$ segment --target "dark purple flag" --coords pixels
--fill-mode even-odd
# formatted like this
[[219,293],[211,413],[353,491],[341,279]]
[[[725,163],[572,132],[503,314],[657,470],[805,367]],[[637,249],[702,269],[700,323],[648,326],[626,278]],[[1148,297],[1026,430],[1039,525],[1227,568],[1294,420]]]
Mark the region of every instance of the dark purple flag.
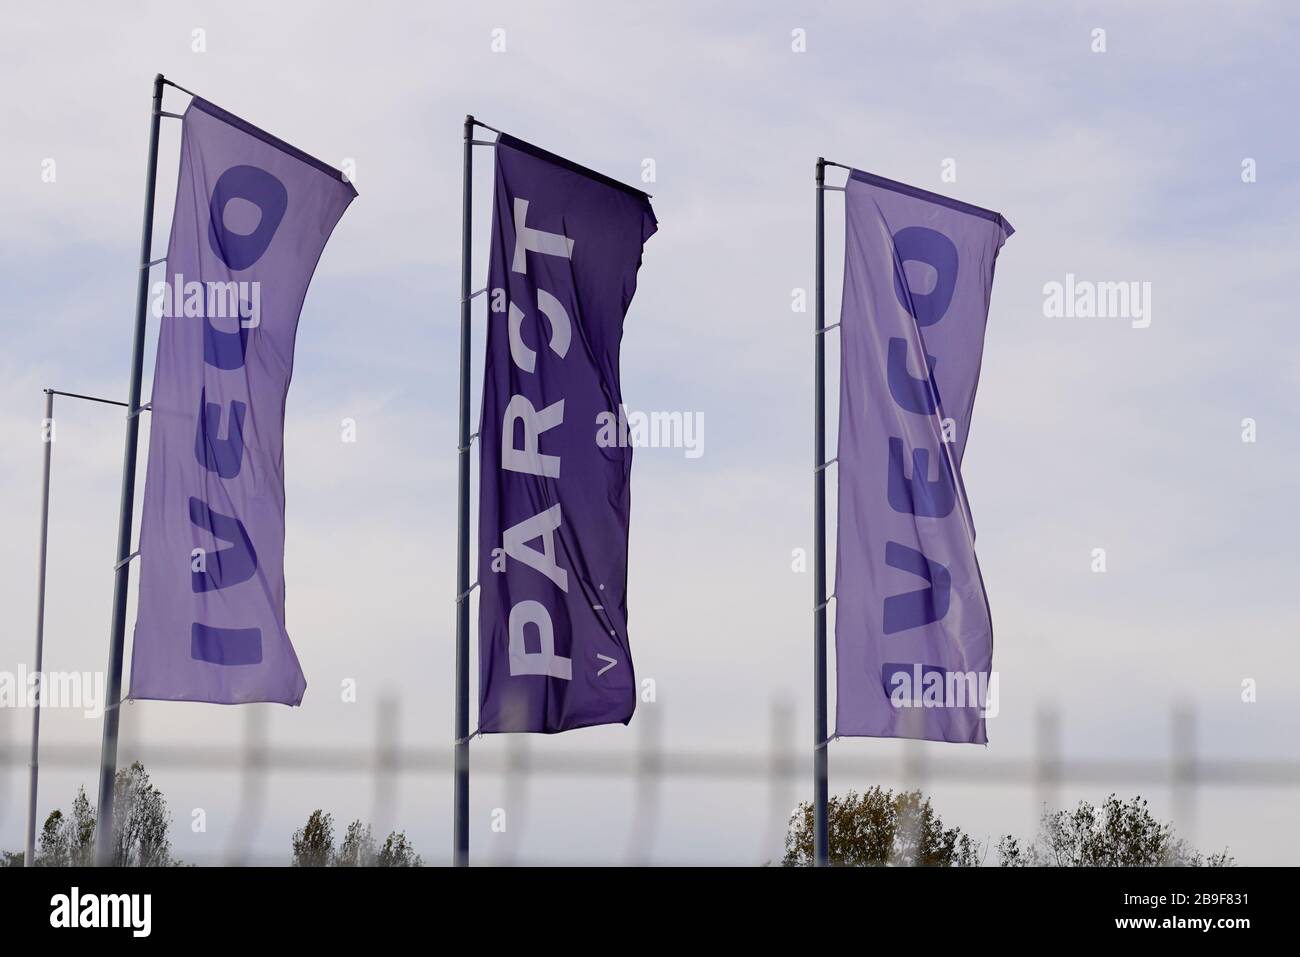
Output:
[[991,670],[993,629],[974,547],[975,535],[960,473],[978,378],[997,253],[1013,230],[1000,214],[855,170],[847,182],[840,419],[838,534],[836,581],[837,734],[987,743],[984,715]]
[[622,408],[619,362],[624,315],[634,294],[643,245],[658,227],[647,195],[503,134],[495,145],[496,177],[488,292],[489,309],[482,418],[479,539],[480,625],[480,731],[556,732],[631,719],[637,697],[625,619],[632,449],[625,436],[607,426]]
[[154,313],[161,323],[151,403],[150,440],[140,539],[141,580],[131,668],[131,698],[238,703],[267,701],[298,705],[307,685],[285,628],[283,427],[299,312],[316,265],[332,230],[357,192],[340,172],[197,97],[184,114],[178,187],[164,280],[154,288]]

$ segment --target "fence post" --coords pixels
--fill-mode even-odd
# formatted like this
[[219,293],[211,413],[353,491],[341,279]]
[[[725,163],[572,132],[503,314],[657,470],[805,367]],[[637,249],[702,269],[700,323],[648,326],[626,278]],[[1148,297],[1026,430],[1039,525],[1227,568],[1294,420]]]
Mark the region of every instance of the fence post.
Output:
[[794,753],[797,742],[794,733],[793,709],[790,702],[783,698],[774,698],[771,707],[770,749],[768,777],[769,791],[769,819],[774,831],[766,835],[761,852],[762,859],[767,860],[770,848],[776,845],[779,849],[778,854],[783,856],[785,839],[794,803],[791,794],[790,783],[797,771]]
[[634,866],[648,863],[653,847],[657,828],[659,783],[663,774],[660,705],[652,704],[641,709],[635,771],[636,791],[633,820],[626,851],[626,861]]
[[503,771],[502,797],[503,807],[506,814],[506,833],[502,839],[498,859],[501,864],[508,866],[516,863],[520,845],[522,829],[526,826],[527,792],[527,783],[531,768],[527,733],[502,735],[505,739],[505,757]]
[[266,732],[267,705],[256,703],[244,706],[244,725],[240,756],[240,796],[225,856],[229,866],[241,866],[247,858],[250,839],[256,829],[265,795],[267,767],[265,738]]
[[[904,737],[902,743],[902,785],[904,790],[919,790],[924,792],[926,784],[926,760],[925,743],[917,737]],[[905,710],[901,717],[900,728],[906,735],[918,735],[924,732],[924,716],[919,707]]]
[[376,725],[376,758],[374,768],[374,787],[372,813],[373,825],[381,840],[391,831],[396,829],[394,825],[396,806],[397,778],[400,761],[398,753],[399,727],[399,708],[397,699],[391,691],[381,693],[377,706]]
[[1188,702],[1179,702],[1172,709],[1172,771],[1171,776],[1173,813],[1175,822],[1181,836],[1195,847],[1196,829],[1196,789],[1199,782],[1196,753],[1196,717],[1193,705]]
[[1034,825],[1037,826],[1039,816],[1045,810],[1055,810],[1060,806],[1062,775],[1060,715],[1055,706],[1041,702],[1036,712],[1034,766],[1034,776],[1037,792],[1037,805],[1034,812]]

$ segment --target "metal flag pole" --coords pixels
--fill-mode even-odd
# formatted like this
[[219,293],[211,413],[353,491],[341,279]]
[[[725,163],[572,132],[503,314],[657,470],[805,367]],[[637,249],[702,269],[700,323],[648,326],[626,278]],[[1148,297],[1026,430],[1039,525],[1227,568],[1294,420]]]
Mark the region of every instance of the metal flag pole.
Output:
[[474,117],[467,115],[464,124],[464,148],[462,228],[460,342],[459,403],[456,639],[455,663],[456,675],[454,780],[454,866],[468,866],[469,848],[469,562],[470,400],[471,296],[472,160]]
[[112,861],[112,815],[119,726],[121,689],[132,533],[141,390],[151,257],[158,146],[164,76],[157,73],[153,83],[144,211],[131,368],[129,386],[114,592],[107,672],[107,688],[102,739],[96,834],[96,864],[107,867]]
[[825,575],[825,420],[824,212],[825,160],[820,156],[816,163],[815,317],[814,420],[814,660],[814,866],[827,866],[829,855],[827,822],[828,780],[826,596]]
[[29,793],[26,840],[24,855],[24,867],[33,867],[35,860],[35,824],[37,809],[39,736],[41,693],[43,669],[43,644],[49,501],[52,443],[54,439],[53,426],[53,392],[47,388],[45,392],[43,431],[43,465],[37,585],[37,606],[34,665],[37,676],[36,697],[33,706],[29,776]]
[[52,450],[55,439],[54,414],[54,396],[59,395],[112,405],[126,406],[121,402],[46,388],[43,424],[43,464],[37,584],[37,605],[34,662],[34,672],[38,675],[33,705],[29,771],[29,793],[24,867],[32,867],[35,863],[35,841],[38,787],[41,692],[44,683],[43,657],[48,529]]

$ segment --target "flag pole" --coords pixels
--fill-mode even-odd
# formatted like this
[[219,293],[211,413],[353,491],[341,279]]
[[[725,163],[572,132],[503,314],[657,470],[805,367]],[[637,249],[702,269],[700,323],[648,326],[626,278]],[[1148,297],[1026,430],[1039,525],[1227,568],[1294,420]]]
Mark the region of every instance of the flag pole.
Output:
[[37,588],[37,609],[34,660],[34,669],[37,676],[36,695],[33,707],[29,769],[29,790],[26,841],[24,853],[24,867],[34,867],[38,782],[38,764],[41,694],[43,682],[43,643],[51,458],[53,439],[53,413],[54,391],[46,388],[42,439],[44,444]]
[[467,115],[464,124],[464,148],[462,226],[460,338],[459,405],[456,637],[455,661],[456,675],[455,704],[454,804],[454,866],[467,866],[469,858],[469,557],[470,405],[471,297],[472,157],[474,117]]
[[54,396],[59,395],[95,402],[125,407],[127,403],[46,388],[42,438],[44,443],[37,587],[37,606],[34,663],[34,671],[37,676],[36,694],[33,706],[29,769],[29,793],[24,867],[35,867],[35,840],[38,790],[38,769],[41,693],[44,687],[43,650],[46,587],[49,504],[53,444],[55,440],[54,413]]
[[827,686],[825,496],[825,415],[824,210],[825,160],[819,156],[816,163],[815,322],[814,420],[815,465],[814,480],[814,820],[814,866],[826,866],[828,861],[827,801],[828,797]]
[[107,687],[102,738],[96,834],[96,862],[99,867],[112,864],[112,819],[120,711],[121,687],[132,534],[141,391],[151,255],[158,147],[164,77],[161,73],[154,76],[145,198],[126,426],[114,591],[107,672]]

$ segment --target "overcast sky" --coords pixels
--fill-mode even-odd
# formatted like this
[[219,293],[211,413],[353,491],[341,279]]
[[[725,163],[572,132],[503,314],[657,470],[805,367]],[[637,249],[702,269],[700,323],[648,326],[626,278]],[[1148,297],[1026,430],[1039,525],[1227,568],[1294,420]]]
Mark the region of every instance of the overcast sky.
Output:
[[[673,752],[764,753],[778,703],[789,710],[780,732],[803,749],[811,741],[811,582],[790,561],[811,539],[811,314],[792,312],[792,290],[812,288],[813,160],[819,155],[1001,211],[1017,230],[1000,255],[965,473],[993,617],[1002,702],[987,747],[921,745],[930,769],[1030,757],[1039,707],[1059,707],[1067,757],[1170,762],[1171,708],[1181,701],[1196,710],[1196,747],[1204,758],[1298,761],[1300,654],[1297,261],[1296,13],[1285,3],[599,4],[163,4],[129,15],[101,3],[24,5],[8,11],[0,43],[0,276],[6,300],[0,367],[1,670],[31,666],[43,386],[125,398],[152,78],[157,71],[332,164],[355,163],[358,194],[326,249],[302,312],[286,433],[288,627],[309,683],[302,708],[265,707],[275,744],[374,748],[379,698],[397,696],[402,745],[451,751],[461,124],[465,113],[632,183],[652,158],[659,232],[649,241],[622,348],[624,397],[630,408],[704,413],[704,456],[639,449],[633,472],[629,628],[638,677],[656,679],[657,697],[631,724],[528,741],[533,757],[633,751],[648,724]],[[753,863],[780,856],[778,818],[810,790],[803,780],[775,796],[763,780],[668,779],[652,821],[631,778],[534,777],[512,794],[486,773],[473,778],[473,858],[542,861],[618,862],[648,832],[654,861]],[[45,667],[51,670],[102,670],[106,658],[123,434],[118,410],[61,400],[57,416]],[[251,848],[258,859],[287,861],[290,832],[316,807],[405,830],[429,862],[449,857],[451,776],[428,771],[403,777],[395,803],[378,807],[369,774],[284,772],[271,775]],[[1244,863],[1295,863],[1294,790],[1213,786],[1180,823],[1203,848],[1228,848]],[[173,811],[181,857],[215,862],[230,843],[240,784],[235,771],[150,766]],[[147,702],[125,707],[123,763],[151,745],[234,746],[245,724],[239,708]],[[928,784],[945,819],[983,837],[1032,831],[1036,791],[942,779]],[[1151,283],[1151,323],[1044,316],[1044,284],[1077,279]],[[47,750],[90,748],[89,761],[42,768],[41,814],[94,786],[100,721],[52,711],[44,722]],[[0,846],[21,848],[28,712],[1,710]],[[901,782],[900,774],[836,774],[837,761],[901,758],[898,742],[857,739],[831,745],[832,790]],[[163,120],[155,256],[163,256],[178,161],[178,124]],[[1065,788],[1065,800],[1142,792],[1165,817],[1177,804],[1161,785],[1098,781]],[[828,195],[828,322],[838,318],[843,220],[839,194]],[[491,152],[478,152],[475,280],[485,276]],[[500,756],[505,740],[474,741],[475,759]],[[494,807],[507,808],[508,838],[489,830]],[[340,442],[341,419],[357,420],[357,443]],[[1242,702],[1242,680],[1258,681],[1258,701]],[[1106,549],[1107,572],[1092,572],[1093,549]],[[190,830],[193,809],[206,811],[207,832]],[[341,701],[344,680],[356,680],[358,701]],[[1257,441],[1242,442],[1244,418],[1256,420]]]

